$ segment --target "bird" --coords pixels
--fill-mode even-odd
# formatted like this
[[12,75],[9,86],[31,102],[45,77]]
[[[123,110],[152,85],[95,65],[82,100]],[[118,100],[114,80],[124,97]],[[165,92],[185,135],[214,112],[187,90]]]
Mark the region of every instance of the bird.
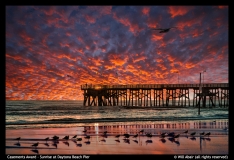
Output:
[[147,133],[146,136],[150,138],[152,137],[152,134],[151,133]]
[[45,137],[46,143],[49,139],[49,138],[48,136],[46,139]]
[[208,136],[212,133],[209,132],[204,135],[204,136]]
[[145,131],[143,129],[139,131],[139,133],[143,133]]
[[168,132],[168,136],[173,137],[174,137],[175,133],[174,132],[170,132],[169,134]]
[[168,28],[163,28],[165,29],[161,28],[156,29],[158,28],[153,29],[155,28],[151,29],[153,30],[162,30],[158,33],[165,33],[170,31],[170,29],[174,28],[178,28],[176,27],[172,27]]
[[166,132],[160,134],[161,136],[165,136],[166,134]]
[[68,134],[67,136],[66,136],[62,139],[68,140],[69,138]]
[[33,144],[32,147],[37,147],[39,143],[38,141],[37,143]]
[[204,135],[205,133],[206,132],[202,132],[201,134],[200,132],[200,135]]
[[226,127],[222,130],[228,131],[228,128]]
[[76,135],[71,138],[76,138],[78,136]]
[[82,138],[77,138],[77,141],[82,141]]
[[133,136],[135,138],[139,135],[137,134]]
[[14,140],[18,140],[18,143],[21,138],[22,137],[20,137],[19,137]]
[[91,137],[87,135],[85,138],[84,136],[84,138],[89,140],[90,138]]
[[188,130],[187,130],[182,133],[186,133],[187,135],[188,131]]
[[123,137],[128,138],[131,136],[129,134],[124,134],[126,135]]
[[58,140],[60,138],[57,136],[53,136],[53,138],[52,136],[53,140]]
[[82,131],[85,133],[88,131],[86,130]]
[[181,135],[179,134],[178,134],[173,137],[176,138],[177,138]]
[[194,132],[189,135],[193,136],[197,133],[195,132]]
[[118,138],[121,136],[119,135],[114,136],[117,138]]

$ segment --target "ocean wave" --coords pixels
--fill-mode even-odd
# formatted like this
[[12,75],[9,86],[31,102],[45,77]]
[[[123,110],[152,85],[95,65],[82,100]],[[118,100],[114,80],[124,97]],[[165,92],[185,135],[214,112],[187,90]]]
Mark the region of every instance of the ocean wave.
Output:
[[219,119],[228,119],[228,116],[217,117],[215,116],[207,117],[200,116],[196,117],[179,117],[161,118],[105,118],[87,119],[83,119],[67,118],[57,119],[53,119],[42,121],[34,122],[36,121],[21,121],[23,120],[12,122],[6,122],[6,125],[22,125],[39,124],[59,124],[78,123],[89,123],[108,122],[122,122],[147,121],[170,121],[177,120],[175,121],[186,120],[200,120]]

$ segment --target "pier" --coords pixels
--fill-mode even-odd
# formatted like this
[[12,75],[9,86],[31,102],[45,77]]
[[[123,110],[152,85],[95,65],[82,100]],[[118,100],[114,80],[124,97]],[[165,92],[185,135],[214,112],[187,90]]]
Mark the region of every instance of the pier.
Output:
[[81,89],[83,92],[84,97],[83,104],[85,106],[131,106],[154,107],[166,107],[170,106],[177,107],[185,107],[189,106],[196,107],[224,107],[224,108],[229,106],[229,83],[206,83],[204,84],[145,84],[123,85],[109,85],[95,84],[97,85],[87,84],[81,85]]

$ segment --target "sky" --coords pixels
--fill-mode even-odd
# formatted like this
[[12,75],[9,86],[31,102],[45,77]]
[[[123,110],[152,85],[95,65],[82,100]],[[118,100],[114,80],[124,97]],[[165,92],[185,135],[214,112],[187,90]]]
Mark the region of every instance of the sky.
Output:
[[[228,83],[228,32],[229,6],[5,6],[5,37],[6,91],[6,100],[83,100],[83,93],[80,86],[84,84],[104,84],[108,85],[119,84],[158,84],[199,83],[200,73],[202,73],[202,81],[205,83]],[[175,27],[164,33],[154,29],[160,29]]]

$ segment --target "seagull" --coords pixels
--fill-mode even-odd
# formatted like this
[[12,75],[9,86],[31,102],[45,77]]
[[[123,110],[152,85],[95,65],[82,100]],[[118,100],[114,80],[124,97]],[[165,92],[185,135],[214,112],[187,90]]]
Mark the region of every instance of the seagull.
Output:
[[164,33],[169,32],[169,30],[173,28],[178,28],[176,27],[169,27],[171,28],[166,28],[162,29],[164,28],[152,29],[153,30],[162,30],[158,33]]
[[204,136],[208,136],[212,133],[209,132],[204,135]]
[[60,138],[57,136],[53,136],[53,138],[52,136],[53,140],[58,140]]
[[193,136],[197,133],[195,132],[194,132],[189,135]]
[[19,137],[14,140],[18,140],[18,143],[21,138],[22,137],[20,137]]
[[75,138],[78,136],[76,135],[74,136],[72,137]]
[[129,138],[131,136],[129,134],[125,134],[125,138]]
[[146,136],[150,138],[152,137],[152,134],[151,133],[147,133]]
[[139,135],[137,134],[133,136],[135,138]]
[[173,137],[176,138],[177,138],[181,135],[179,134],[178,134]]
[[48,136],[46,139],[45,137],[46,143],[49,139],[49,138]]
[[67,136],[66,136],[62,139],[68,140],[69,138],[68,134]]
[[139,133],[143,133],[145,131],[143,129],[139,131]]
[[188,130],[187,130],[182,133],[186,133],[187,135],[188,131]]
[[88,131],[86,130],[82,131],[85,133]]
[[222,130],[228,131],[228,128],[226,127]]
[[117,138],[118,138],[121,136],[119,135],[114,136]]
[[[84,138],[89,140],[90,138],[90,136],[88,136],[84,137]],[[86,143],[86,142],[85,141],[85,143]]]
[[82,141],[82,138],[77,138],[77,141]]
[[38,141],[37,143],[36,143],[31,146],[36,147],[37,147],[39,143]]
[[206,132],[202,132],[201,134],[200,132],[200,135],[204,135],[205,133]]

